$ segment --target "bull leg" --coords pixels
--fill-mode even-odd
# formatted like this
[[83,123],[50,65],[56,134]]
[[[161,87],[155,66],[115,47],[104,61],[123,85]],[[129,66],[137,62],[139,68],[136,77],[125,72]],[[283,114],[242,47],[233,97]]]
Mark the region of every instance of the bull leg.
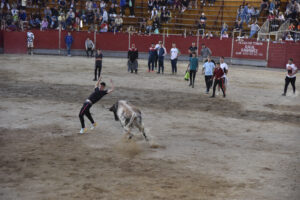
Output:
[[125,127],[125,129],[127,132],[129,136],[129,140],[130,139],[134,136],[131,134],[131,130],[134,120],[136,119],[136,115],[132,115],[132,117],[131,117],[129,122],[128,123]]
[[145,130],[143,125],[139,125],[138,127],[140,132],[142,133],[146,141],[148,141],[148,139],[146,135]]

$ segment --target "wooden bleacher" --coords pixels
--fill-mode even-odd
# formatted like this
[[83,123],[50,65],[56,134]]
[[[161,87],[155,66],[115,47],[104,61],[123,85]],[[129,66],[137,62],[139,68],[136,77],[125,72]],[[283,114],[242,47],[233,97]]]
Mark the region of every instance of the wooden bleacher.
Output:
[[[193,31],[193,34],[197,32],[196,22],[199,18],[202,12],[204,12],[207,18],[206,31],[220,32],[223,21],[228,25],[229,32],[233,31],[233,28],[235,21],[238,7],[244,3],[249,3],[249,5],[258,8],[260,8],[261,1],[257,0],[216,0],[215,5],[210,7],[201,5],[200,0],[198,0],[198,8],[187,9],[185,12],[181,13],[177,10],[170,9],[171,11],[171,20],[167,23],[162,24],[162,28],[167,29],[169,34],[182,34],[185,28],[188,31]],[[126,17],[123,17],[124,23],[124,31],[129,26],[134,26],[138,31],[139,25],[139,19],[144,17],[147,18],[149,17],[147,0],[136,0],[135,5],[135,18],[129,18],[129,9],[126,9],[125,13]],[[76,8],[80,10],[85,8],[85,1],[79,1]],[[260,16],[258,23],[261,26],[266,19],[266,16],[262,15],[264,16]],[[27,13],[30,12],[37,11],[37,8],[27,8]],[[48,6],[51,7],[58,5],[49,0]],[[244,23],[244,30],[247,31],[250,29]],[[43,15],[43,8],[38,8]],[[84,26],[83,30],[87,30],[89,28]],[[119,12],[119,8],[117,8],[118,13]],[[287,0],[281,1],[286,2]]]

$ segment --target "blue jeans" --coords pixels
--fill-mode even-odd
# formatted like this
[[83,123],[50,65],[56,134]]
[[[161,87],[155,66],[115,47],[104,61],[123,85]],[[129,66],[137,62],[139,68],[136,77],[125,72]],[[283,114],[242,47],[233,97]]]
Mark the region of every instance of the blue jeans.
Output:
[[256,31],[251,30],[250,33],[250,34],[249,38],[253,38],[251,37],[256,34]]
[[159,74],[162,69],[162,73],[164,73],[164,56],[160,56],[162,57],[158,57],[159,66],[158,71]]
[[177,58],[172,60],[171,59],[172,73],[172,74],[177,73]]
[[226,31],[228,30],[227,26],[226,28],[222,28],[221,33],[221,35]]
[[67,48],[67,51],[68,55],[71,55],[70,50],[71,52],[71,44],[66,44]]

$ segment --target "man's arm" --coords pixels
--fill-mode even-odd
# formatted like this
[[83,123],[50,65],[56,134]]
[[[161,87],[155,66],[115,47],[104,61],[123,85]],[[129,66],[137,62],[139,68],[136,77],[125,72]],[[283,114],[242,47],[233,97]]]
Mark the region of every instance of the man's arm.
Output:
[[114,91],[114,85],[112,79],[110,80],[112,87],[112,88],[107,91],[108,94]]
[[99,78],[96,84],[95,83],[95,88],[100,87],[101,77],[99,77]]

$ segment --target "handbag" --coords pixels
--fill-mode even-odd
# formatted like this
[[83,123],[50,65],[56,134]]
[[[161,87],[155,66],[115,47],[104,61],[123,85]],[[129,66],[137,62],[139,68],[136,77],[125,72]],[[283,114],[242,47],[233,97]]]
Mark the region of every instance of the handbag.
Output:
[[188,81],[190,77],[190,72],[187,70],[184,77],[184,80]]

